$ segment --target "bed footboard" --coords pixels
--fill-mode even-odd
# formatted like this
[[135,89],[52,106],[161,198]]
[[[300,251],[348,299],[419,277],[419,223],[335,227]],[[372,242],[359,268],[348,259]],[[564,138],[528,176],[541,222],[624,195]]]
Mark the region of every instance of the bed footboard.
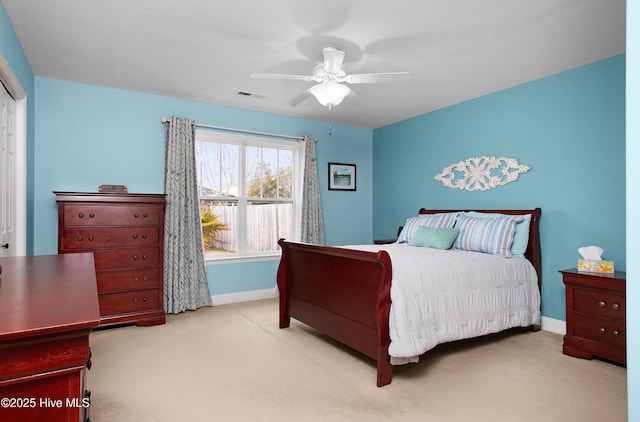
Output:
[[278,243],[282,249],[282,255],[278,270],[277,281],[280,294],[280,328],[288,327],[292,317],[310,326],[377,361],[377,383],[378,387],[390,384],[392,377],[392,367],[388,353],[391,274],[392,270],[390,257],[386,251],[371,252],[290,242],[280,239]]

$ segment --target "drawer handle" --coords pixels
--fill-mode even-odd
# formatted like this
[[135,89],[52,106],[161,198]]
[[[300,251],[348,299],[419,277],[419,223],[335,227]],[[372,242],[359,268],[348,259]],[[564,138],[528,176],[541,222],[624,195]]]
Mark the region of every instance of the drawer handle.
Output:
[[84,218],[84,214],[83,213],[79,213],[78,216],[80,218]]
[[147,260],[148,258],[149,257],[145,254],[144,256],[143,254],[143,260]]
[[620,333],[618,330],[614,330],[612,333],[613,336],[615,337],[619,337]]
[[136,276],[134,276],[134,281],[138,281],[140,279]]
[[136,298],[134,298],[133,301],[133,303],[138,303],[138,299]]
[[88,235],[88,240],[91,241],[95,240],[94,239],[94,238],[91,234],[89,237]]
[[142,236],[143,239],[146,239],[147,238],[147,234],[145,233],[143,233]]
[[146,302],[147,300],[147,298],[145,297],[143,297],[143,302]]
[[95,216],[95,214],[94,213],[90,213],[89,216],[90,218],[94,218]]
[[138,218],[139,217],[139,213],[135,212],[137,213],[134,213],[134,218]]
[[143,212],[143,217],[146,218],[148,217],[148,213],[146,211],[144,214]]
[[136,255],[134,255],[133,258],[134,260],[138,260],[138,256]]
[[599,330],[599,331],[601,334],[605,334],[606,333],[606,329],[603,327],[602,326]]
[[614,310],[618,310],[620,309],[620,305],[616,303],[615,302],[612,306],[612,307]]
[[606,306],[606,302],[602,301],[600,301],[599,300],[598,305],[600,308],[604,308]]
[[137,239],[138,237],[138,235],[137,234],[133,234],[133,239]]
[[80,241],[84,240],[83,239],[83,237],[81,236],[77,236],[77,240]]

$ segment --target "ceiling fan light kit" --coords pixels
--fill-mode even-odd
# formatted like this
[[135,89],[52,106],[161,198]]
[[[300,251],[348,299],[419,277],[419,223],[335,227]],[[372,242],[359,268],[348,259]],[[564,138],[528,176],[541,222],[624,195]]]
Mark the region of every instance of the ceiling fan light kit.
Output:
[[310,92],[317,100],[321,105],[331,107],[339,105],[343,100],[351,91],[349,87],[331,81],[315,85],[310,88]]
[[321,105],[331,108],[340,104],[352,90],[347,86],[340,83],[344,82],[352,84],[363,83],[371,83],[388,82],[390,78],[394,79],[399,76],[403,76],[408,75],[408,72],[376,73],[347,75],[343,68],[342,64],[344,60],[345,53],[337,48],[331,47],[323,48],[323,55],[324,59],[323,63],[315,66],[311,76],[255,73],[249,76],[253,78],[278,79],[284,79],[306,81],[314,81],[318,83],[307,91],[314,96]]

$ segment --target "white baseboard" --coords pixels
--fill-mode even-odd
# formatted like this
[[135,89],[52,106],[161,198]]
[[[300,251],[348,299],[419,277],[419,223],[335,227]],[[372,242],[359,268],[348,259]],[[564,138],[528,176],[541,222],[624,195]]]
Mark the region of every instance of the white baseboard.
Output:
[[273,298],[278,297],[278,292],[276,288],[272,288],[268,289],[258,290],[251,291],[212,296],[213,305],[219,305],[235,303],[258,300]]
[[566,322],[564,321],[551,318],[542,316],[541,319],[541,329],[547,331],[553,332],[558,334],[565,335],[566,333]]
[[[277,288],[271,288],[269,289],[257,290],[251,291],[212,296],[213,305],[219,305],[266,299],[274,298],[278,297],[278,292]],[[564,321],[542,316],[541,319],[541,329],[563,335],[566,335],[566,323]]]

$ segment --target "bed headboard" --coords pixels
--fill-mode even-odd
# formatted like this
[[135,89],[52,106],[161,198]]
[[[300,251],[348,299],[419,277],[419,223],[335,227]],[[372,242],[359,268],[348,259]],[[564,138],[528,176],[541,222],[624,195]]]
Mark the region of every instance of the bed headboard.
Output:
[[538,285],[541,289],[542,271],[542,262],[539,232],[539,222],[541,215],[541,208],[537,208],[530,210],[516,210],[512,209],[506,210],[434,210],[421,208],[418,214],[430,214],[454,212],[472,211],[488,213],[498,213],[512,215],[522,215],[529,214],[531,215],[531,219],[527,249],[524,255],[533,264],[538,276]]

